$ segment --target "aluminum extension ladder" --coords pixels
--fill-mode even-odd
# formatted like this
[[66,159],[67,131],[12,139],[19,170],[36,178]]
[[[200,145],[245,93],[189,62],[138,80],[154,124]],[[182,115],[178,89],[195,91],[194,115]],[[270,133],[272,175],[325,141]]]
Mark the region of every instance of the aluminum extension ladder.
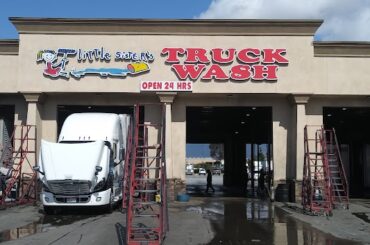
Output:
[[[125,197],[123,207],[127,207],[126,218],[126,244],[131,245],[141,244],[156,245],[161,244],[168,230],[168,213],[167,202],[166,179],[165,147],[165,140],[164,119],[165,113],[164,106],[161,104],[162,116],[162,122],[158,124],[148,123],[143,122],[140,111],[141,109],[140,105],[135,105],[133,121],[131,129],[131,145],[128,149],[128,153],[126,165],[127,175],[128,181],[124,183],[123,191],[127,193],[122,196]],[[158,129],[158,136],[156,142],[149,143],[148,133],[154,129]]]

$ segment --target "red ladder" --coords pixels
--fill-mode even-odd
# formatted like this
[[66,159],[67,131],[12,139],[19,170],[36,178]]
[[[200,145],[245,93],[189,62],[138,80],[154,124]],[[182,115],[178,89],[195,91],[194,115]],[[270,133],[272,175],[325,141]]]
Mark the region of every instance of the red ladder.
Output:
[[[32,169],[33,165],[32,160],[36,161],[36,127],[33,125],[16,125],[12,134],[11,139],[12,144],[11,147],[11,151],[12,153],[10,158],[4,160],[3,165],[11,169],[11,176],[7,182],[5,190],[0,200],[0,205],[6,205],[23,204],[28,202],[32,200],[35,201],[36,199],[36,181],[37,173]],[[21,188],[17,188],[21,191],[20,195],[15,200],[11,200],[11,202],[6,202],[6,199],[10,194],[13,188],[17,182],[20,183]],[[22,173],[24,166],[29,166],[29,172]]]
[[31,173],[23,173],[22,176],[22,183],[21,190],[22,188],[21,194],[18,200],[17,204],[19,205],[28,203],[32,202],[36,202],[37,198],[37,173],[35,172]]
[[339,146],[334,128],[325,130],[326,146],[326,151],[328,162],[329,175],[330,179],[331,189],[332,204],[334,208],[341,207],[348,209],[349,207],[349,199],[348,184],[341,157],[340,153]]
[[[129,192],[128,197],[128,204],[126,218],[126,241],[128,245],[144,244],[151,245],[157,245],[161,244],[168,230],[168,213],[167,202],[166,179],[165,148],[165,132],[164,128],[165,116],[165,111],[162,104],[162,121],[160,124],[146,123],[141,120],[140,106],[135,104],[133,121],[134,129],[132,140],[131,156],[129,156],[129,165],[128,188]],[[148,142],[149,129],[158,129],[158,136],[154,144]]]
[[[306,126],[304,129],[304,164],[302,190],[302,205],[305,210],[314,214],[320,214],[331,215],[332,211],[331,189],[330,185],[329,170],[326,146],[325,133],[323,127],[319,126]],[[308,137],[314,133],[314,138],[310,138]]]

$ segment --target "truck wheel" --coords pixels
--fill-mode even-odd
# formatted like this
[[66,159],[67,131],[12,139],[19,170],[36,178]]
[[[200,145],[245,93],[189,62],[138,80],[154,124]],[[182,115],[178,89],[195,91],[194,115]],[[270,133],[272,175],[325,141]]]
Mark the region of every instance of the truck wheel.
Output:
[[55,213],[56,209],[54,207],[50,206],[44,206],[44,210],[45,214],[50,215],[56,214]]

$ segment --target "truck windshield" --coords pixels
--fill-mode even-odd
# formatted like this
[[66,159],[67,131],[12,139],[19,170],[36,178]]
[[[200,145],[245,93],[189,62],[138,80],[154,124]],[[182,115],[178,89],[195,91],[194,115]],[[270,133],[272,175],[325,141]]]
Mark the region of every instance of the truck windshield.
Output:
[[[61,141],[58,143],[67,144],[75,144],[88,143],[95,142],[93,141]],[[104,145],[108,147],[110,150],[111,148],[111,143],[108,141],[104,141]]]

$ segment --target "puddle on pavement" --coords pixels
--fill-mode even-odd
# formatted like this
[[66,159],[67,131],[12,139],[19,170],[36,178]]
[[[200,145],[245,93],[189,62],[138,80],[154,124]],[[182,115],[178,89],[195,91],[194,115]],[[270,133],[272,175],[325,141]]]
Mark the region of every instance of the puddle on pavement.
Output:
[[201,213],[205,218],[210,220],[215,236],[209,244],[264,244],[287,245],[319,245],[323,244],[338,245],[345,245],[360,244],[355,242],[336,238],[328,234],[322,232],[308,225],[298,221],[288,216],[286,212],[281,209],[274,207],[268,202],[252,199],[233,198],[235,199],[222,200],[216,199],[197,207],[191,207],[186,210]]
[[354,215],[359,218],[368,223],[370,223],[370,219],[369,216],[370,218],[370,213],[361,212],[357,212],[355,213],[351,213]]
[[29,224],[16,228],[8,230],[2,231],[0,233],[0,242],[15,240],[31,235],[38,233],[44,232],[58,228],[60,226],[71,224],[75,222],[94,217],[98,216],[93,213],[94,209],[92,211],[85,209],[85,211],[79,210],[69,210],[61,212],[61,214],[53,215],[45,215],[38,220]]

